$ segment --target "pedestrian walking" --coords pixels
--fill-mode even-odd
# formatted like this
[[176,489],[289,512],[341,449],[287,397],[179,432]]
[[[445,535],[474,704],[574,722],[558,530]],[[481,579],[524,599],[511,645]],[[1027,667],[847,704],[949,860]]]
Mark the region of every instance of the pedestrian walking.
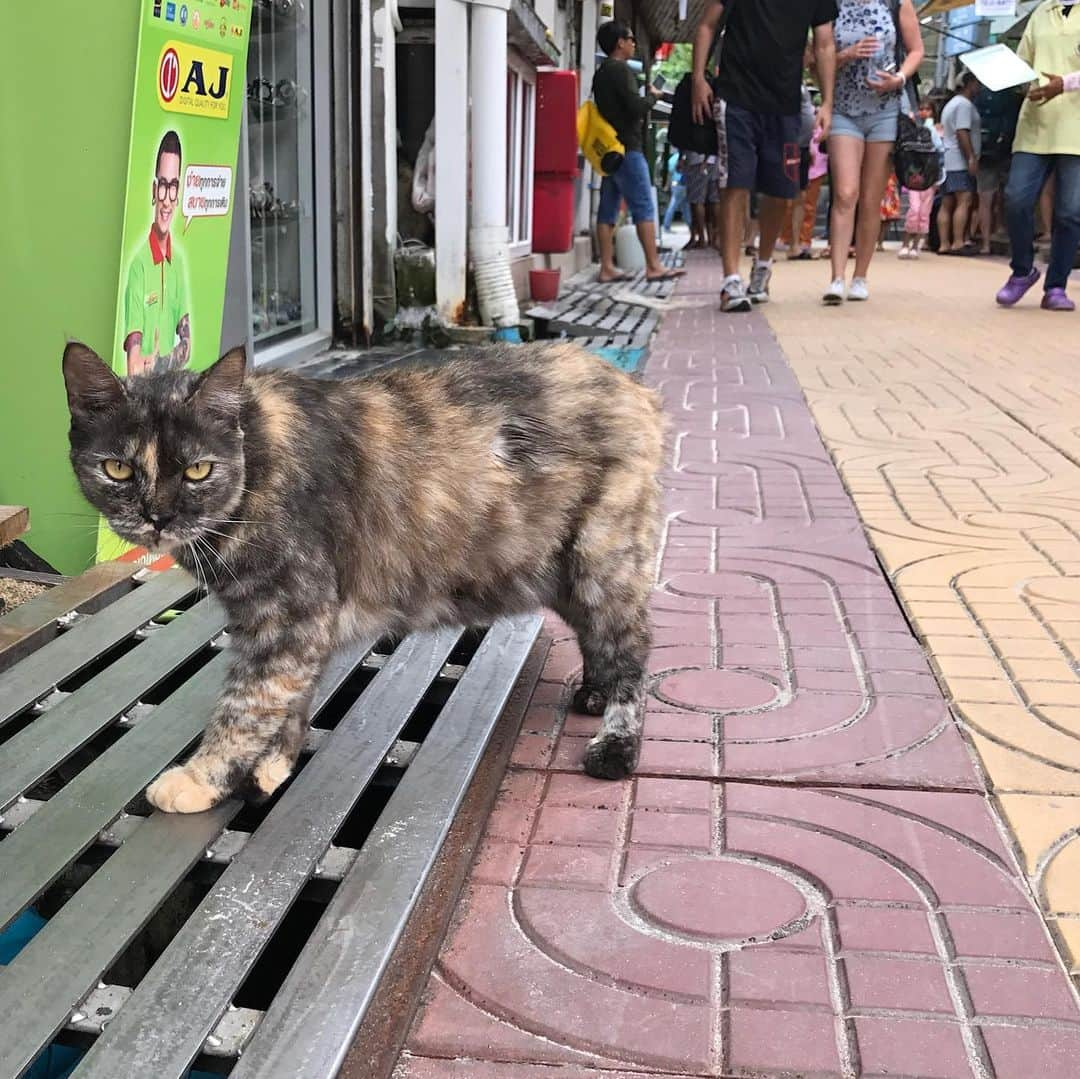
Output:
[[1066,286],[1080,246],[1080,99],[1080,10],[1075,3],[1046,0],[1032,13],[1017,53],[1048,80],[1030,91],[1020,113],[1005,198],[1005,210],[1012,257],[1010,278],[996,296],[1001,306],[1014,306],[1040,278],[1034,264],[1034,209],[1045,182],[1052,175],[1055,182],[1051,248],[1041,307],[1055,311],[1075,311],[1075,304],[1067,295]]
[[[816,110],[814,106],[810,87],[804,82],[802,89],[799,144],[800,153],[799,172],[799,194],[791,202],[786,216],[777,249],[788,251],[788,259],[812,259],[809,236],[804,244],[802,238],[804,221],[807,217],[806,200],[810,185],[810,174],[814,153],[813,147],[816,134]],[[813,54],[808,45],[804,58],[804,67],[811,68],[813,61]],[[816,207],[816,191],[814,205],[809,215],[811,235]]]
[[[827,305],[841,305],[845,300],[862,301],[869,299],[868,271],[881,231],[881,205],[891,171],[890,159],[896,138],[902,96],[908,82],[916,73],[925,52],[913,0],[839,0],[836,34],[838,67],[835,108],[829,147],[833,204],[830,231],[832,279],[822,298]],[[846,285],[846,255],[854,236],[855,270],[850,286]]]
[[991,255],[991,244],[995,229],[996,219],[1000,220],[1000,196],[1008,177],[1012,149],[1021,101],[1012,88],[1000,91],[983,90],[975,102],[980,114],[982,140],[977,181],[977,226],[980,240],[979,254]]
[[[905,218],[904,237],[898,255],[899,259],[918,259],[928,243],[934,202],[940,185],[940,181],[934,187],[919,191],[903,189],[907,197],[908,206]],[[944,144],[936,129],[933,103],[925,97],[920,103],[918,119],[930,132],[940,156],[944,151]]]
[[966,71],[961,78],[958,91],[946,105],[942,113],[942,124],[945,147],[945,179],[942,202],[938,217],[939,253],[945,255],[973,254],[975,246],[964,241],[977,184],[981,146],[981,118],[973,101],[983,89],[974,74]]
[[685,164],[683,159],[677,151],[671,154],[668,163],[668,169],[670,181],[669,199],[662,225],[662,232],[671,232],[675,214],[681,214],[685,223],[689,224],[689,212],[686,186],[684,180],[684,172]]
[[[727,184],[721,193],[723,282],[720,305],[725,312],[745,311],[769,299],[772,258],[788,204],[798,193],[799,165],[798,145],[803,55],[808,34],[812,33],[822,98],[816,121],[826,138],[831,124],[835,68],[835,50],[832,25],[837,13],[836,0],[708,0],[696,33],[693,54],[693,113],[697,123],[717,118],[716,100],[723,102],[727,155]],[[740,274],[740,249],[750,192],[756,189],[760,195],[760,239],[748,286]],[[728,9],[716,91],[705,78],[705,68],[724,9]]]
[[647,279],[662,280],[683,275],[681,270],[666,270],[659,258],[651,172],[643,152],[642,126],[653,105],[652,98],[662,93],[650,84],[644,97],[639,94],[636,77],[627,62],[636,52],[636,39],[629,27],[619,21],[610,21],[598,28],[597,41],[606,58],[593,76],[592,94],[597,110],[612,125],[624,147],[624,159],[618,170],[602,179],[597,217],[597,238],[600,255],[599,281],[608,282],[625,279],[614,263],[614,234],[621,203],[625,201],[630,210],[645,257]]
[[717,199],[718,182],[717,177],[716,156],[690,152],[687,156],[687,190],[691,213],[692,225],[691,250],[714,246],[714,206]]
[[890,223],[899,220],[902,215],[902,208],[899,185],[895,172],[890,172],[880,206],[880,217],[879,236],[876,250],[880,252],[885,250],[884,246]]

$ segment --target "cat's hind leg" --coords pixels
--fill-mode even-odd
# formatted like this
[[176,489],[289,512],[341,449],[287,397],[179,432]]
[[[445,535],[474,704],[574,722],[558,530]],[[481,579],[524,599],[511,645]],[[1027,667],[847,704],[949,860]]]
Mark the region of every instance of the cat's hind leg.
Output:
[[645,707],[647,663],[651,642],[648,617],[649,573],[655,550],[655,483],[648,477],[635,472],[611,477],[603,493],[578,530],[566,560],[558,611],[576,633],[583,659],[583,681],[573,700],[575,710],[604,716],[598,734],[588,743],[584,765],[586,772],[598,778],[619,779],[633,772],[638,760]]
[[187,762],[164,771],[147,789],[146,796],[151,804],[166,812],[194,813],[209,809],[235,793],[257,801],[270,796],[291,774],[308,728],[311,697],[329,647],[322,632],[303,632],[305,627],[292,627],[272,650],[259,647],[254,637],[233,634],[235,654],[225,688],[197,750]]
[[599,731],[587,745],[584,763],[585,772],[597,778],[619,779],[631,774],[637,766],[644,720],[646,667],[650,641],[646,611],[642,609],[621,613],[616,619],[602,618],[594,621],[582,642],[582,650],[590,656],[590,667],[594,681],[587,690],[604,702],[602,723]]

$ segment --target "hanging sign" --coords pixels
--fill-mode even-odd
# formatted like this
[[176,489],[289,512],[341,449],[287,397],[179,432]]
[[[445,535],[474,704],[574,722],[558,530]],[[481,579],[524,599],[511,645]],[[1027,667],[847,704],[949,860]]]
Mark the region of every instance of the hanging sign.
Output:
[[975,16],[991,18],[1015,17],[1016,11],[1016,0],[976,0],[975,7]]
[[[241,121],[246,102],[245,68],[253,0],[140,0],[141,10],[114,335],[108,358],[117,375],[132,375],[181,367],[205,368],[218,358],[233,207],[237,196],[235,177]],[[117,540],[101,526],[98,557],[115,556]]]

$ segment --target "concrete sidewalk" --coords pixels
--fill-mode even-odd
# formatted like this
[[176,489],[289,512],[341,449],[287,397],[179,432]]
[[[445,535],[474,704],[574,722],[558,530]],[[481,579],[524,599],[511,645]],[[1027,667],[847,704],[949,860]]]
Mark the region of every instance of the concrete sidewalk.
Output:
[[[780,346],[761,314],[726,318],[715,308],[720,272],[714,259],[697,256],[656,341],[645,379],[662,391],[673,424],[672,465],[663,477],[668,513],[654,599],[653,677],[641,769],[633,780],[604,784],[579,773],[583,746],[599,721],[566,710],[581,661],[566,629],[552,619],[553,648],[455,919],[397,1069],[400,1079],[697,1075],[1072,1076],[1080,1058],[1080,1018],[1076,998],[985,785],[977,755],[963,734],[868,542]],[[820,265],[780,267],[787,304],[775,306],[783,340],[799,336],[799,370],[814,372],[808,352],[817,333],[824,363],[859,318],[867,335],[876,325],[859,311],[831,312],[850,321],[802,333],[800,318],[817,317]]]

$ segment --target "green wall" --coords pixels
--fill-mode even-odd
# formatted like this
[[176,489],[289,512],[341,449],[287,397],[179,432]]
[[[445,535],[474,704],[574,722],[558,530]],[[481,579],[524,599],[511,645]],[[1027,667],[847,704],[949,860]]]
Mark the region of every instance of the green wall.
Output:
[[97,520],[77,489],[67,457],[68,416],[60,363],[65,340],[78,337],[109,356],[116,302],[139,18],[138,0],[90,3],[85,0],[37,0],[4,5],[4,21],[0,36],[0,65],[7,90],[0,97],[0,504],[24,504],[31,508],[31,532],[23,539],[39,555],[67,574],[82,571],[94,557]]

